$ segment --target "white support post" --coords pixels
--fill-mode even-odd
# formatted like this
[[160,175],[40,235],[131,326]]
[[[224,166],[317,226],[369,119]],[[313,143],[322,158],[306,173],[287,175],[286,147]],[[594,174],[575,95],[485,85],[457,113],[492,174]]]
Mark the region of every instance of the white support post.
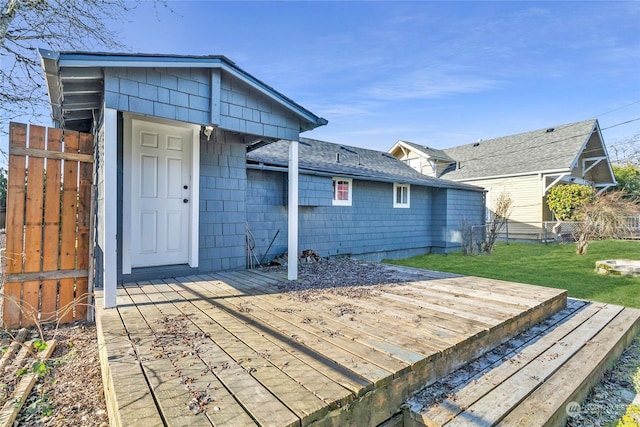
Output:
[[113,308],[117,306],[116,296],[117,292],[117,188],[115,184],[117,180],[117,110],[105,108],[104,113],[104,154],[101,160],[104,164],[103,190],[104,198],[104,218],[100,218],[104,223],[102,229],[104,233],[103,262],[104,308]]
[[299,201],[298,196],[298,150],[299,148],[298,141],[290,141],[289,149],[288,172],[288,280],[297,280],[298,276],[298,205]]
[[546,184],[545,186],[546,180],[546,178],[550,178],[556,176],[555,174],[553,175],[542,175],[542,180],[543,196],[555,185],[566,176],[569,174],[567,173],[561,173],[563,174],[558,174],[556,178],[552,183],[547,186]]

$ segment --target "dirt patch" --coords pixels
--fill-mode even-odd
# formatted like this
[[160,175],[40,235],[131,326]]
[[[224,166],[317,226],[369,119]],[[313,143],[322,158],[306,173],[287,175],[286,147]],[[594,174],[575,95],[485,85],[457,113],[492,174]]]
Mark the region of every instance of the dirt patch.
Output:
[[[95,324],[79,323],[63,326],[57,330],[45,328],[45,340],[55,339],[57,343],[56,348],[51,358],[46,363],[49,371],[40,377],[21,410],[16,421],[17,425],[65,427],[66,426],[105,427],[109,425],[103,391],[98,352]],[[8,391],[19,379],[14,370],[1,373],[0,386]],[[13,334],[3,331],[3,338],[8,341]],[[32,331],[31,338],[38,338],[37,331]]]
[[[410,280],[427,279],[431,277],[418,271],[413,272],[401,271],[388,265],[363,261],[344,257],[346,258],[331,258],[309,263],[303,262],[299,263],[299,280],[290,282],[286,281],[280,282],[275,285],[279,291],[286,293],[289,298],[299,301],[311,301],[325,298],[326,293],[351,298],[360,298],[377,295],[378,286],[401,283]],[[269,267],[270,271],[286,271],[285,267]]]

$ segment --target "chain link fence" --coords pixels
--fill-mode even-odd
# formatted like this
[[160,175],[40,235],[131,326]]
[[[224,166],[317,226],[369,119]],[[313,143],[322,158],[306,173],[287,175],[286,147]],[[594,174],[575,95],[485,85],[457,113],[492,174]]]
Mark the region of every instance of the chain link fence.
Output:
[[[524,224],[511,221],[507,221],[507,223],[499,235],[498,241],[509,243],[509,241],[536,241],[544,243],[572,243],[576,241],[576,236],[582,223],[578,221],[546,221],[537,223],[533,222]],[[481,224],[475,225],[467,226],[464,235],[463,250],[468,253],[477,253],[482,252],[482,246],[486,238],[489,224]],[[619,238],[627,240],[640,240],[640,216],[626,217],[626,224],[621,231]]]

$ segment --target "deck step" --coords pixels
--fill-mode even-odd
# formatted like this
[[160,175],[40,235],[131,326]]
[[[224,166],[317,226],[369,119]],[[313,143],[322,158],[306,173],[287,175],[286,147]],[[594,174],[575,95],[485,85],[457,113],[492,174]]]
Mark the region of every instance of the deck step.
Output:
[[558,313],[556,322],[547,322],[546,329],[540,327],[506,356],[491,362],[475,375],[468,369],[451,376],[453,382],[460,382],[448,394],[444,400],[438,403],[423,402],[417,397],[410,401],[410,409],[405,414],[405,426],[554,426],[563,425],[568,417],[566,407],[571,402],[582,402],[590,390],[631,342],[640,329],[640,310],[599,303],[589,303],[582,306],[574,300],[573,309],[567,308],[570,314],[563,318],[563,313]]

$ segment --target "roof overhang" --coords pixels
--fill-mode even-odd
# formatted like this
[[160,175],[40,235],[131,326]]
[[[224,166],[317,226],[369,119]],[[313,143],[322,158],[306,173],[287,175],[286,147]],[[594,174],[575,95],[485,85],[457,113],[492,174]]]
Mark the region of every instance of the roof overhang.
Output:
[[41,49],[39,51],[47,83],[52,110],[52,117],[56,126],[63,126],[78,130],[87,130],[87,122],[90,126],[101,106],[104,89],[104,68],[184,68],[219,69],[228,73],[299,117],[301,125],[300,133],[327,124],[327,120],[314,114],[284,95],[254,77],[240,68],[224,56],[193,56],[171,55],[71,52],[57,52]]

